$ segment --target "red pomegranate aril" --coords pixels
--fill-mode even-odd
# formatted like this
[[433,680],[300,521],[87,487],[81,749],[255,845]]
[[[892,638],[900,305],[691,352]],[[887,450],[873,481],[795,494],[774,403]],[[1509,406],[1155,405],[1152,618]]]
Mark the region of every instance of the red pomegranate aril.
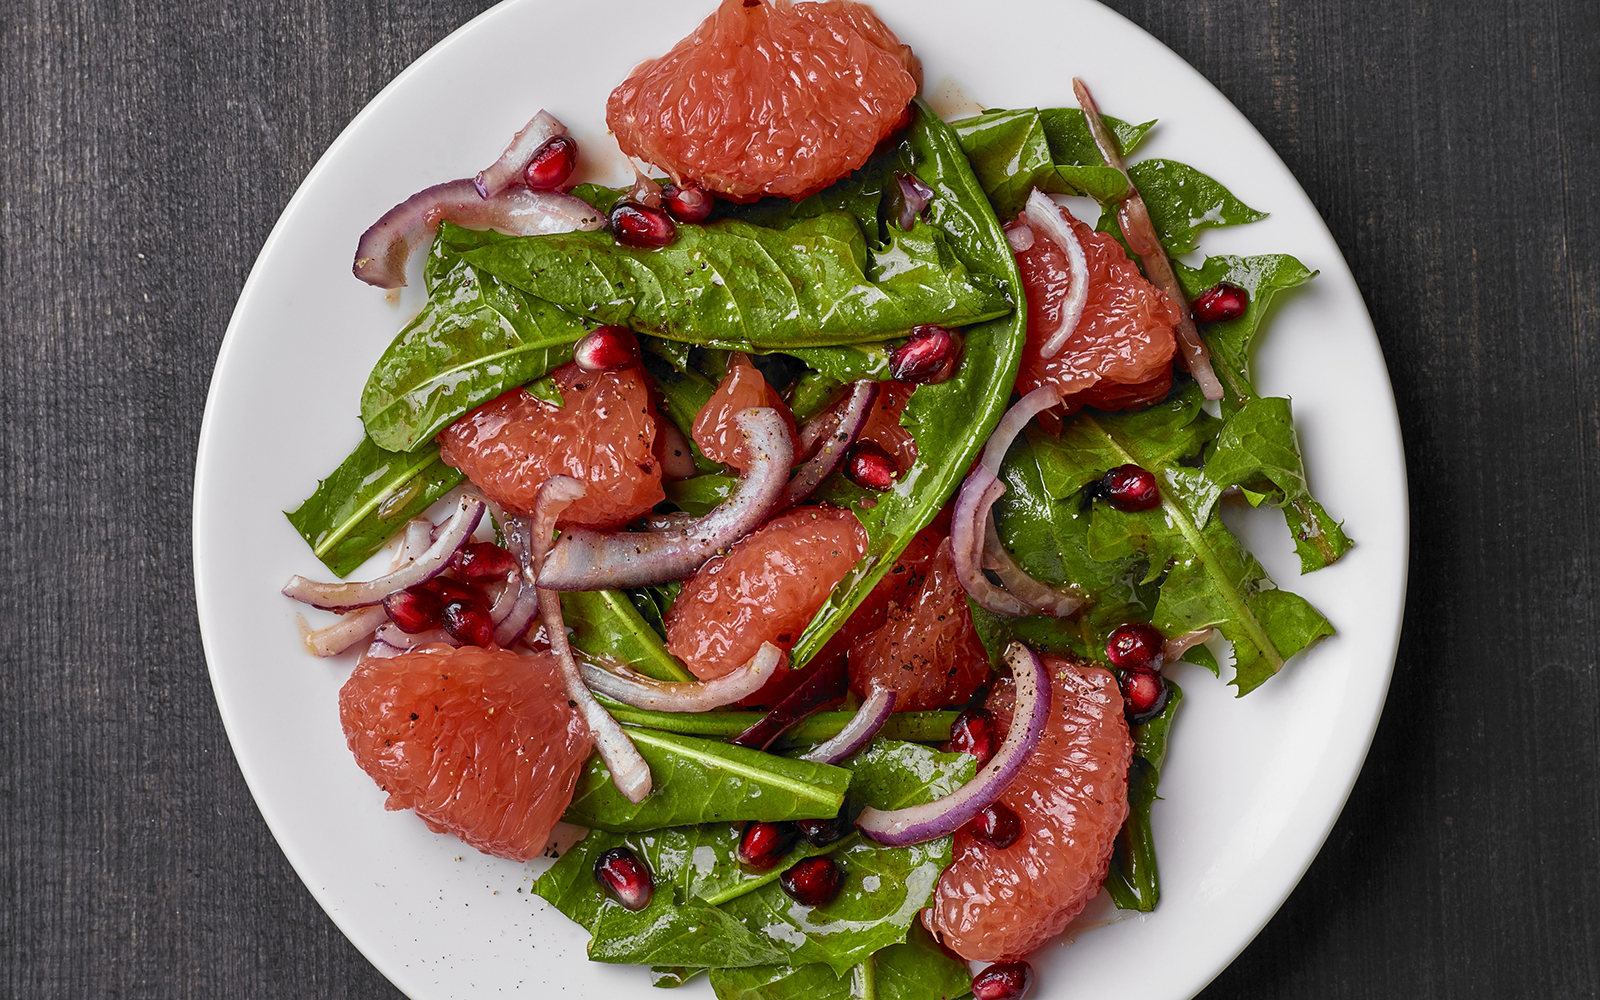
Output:
[[670,217],[663,211],[645,206],[632,201],[625,200],[618,203],[610,213],[610,225],[615,238],[626,245],[647,248],[660,248],[672,243],[676,235],[676,228]]
[[555,190],[568,179],[575,168],[578,158],[578,143],[568,135],[557,135],[549,139],[536,150],[524,170],[524,180],[528,187],[538,190]]
[[963,711],[952,724],[951,736],[946,750],[971,754],[978,758],[978,766],[982,768],[997,749],[994,717],[987,709],[979,707]]
[[1158,673],[1136,671],[1124,674],[1121,685],[1128,722],[1132,725],[1139,725],[1161,714],[1168,700],[1169,688],[1164,678]]
[[1022,1000],[1031,992],[1035,977],[1030,964],[1024,960],[992,964],[973,977],[971,990],[975,1000]]
[[674,220],[679,222],[690,223],[701,222],[710,215],[714,206],[714,197],[696,185],[688,184],[681,186],[670,183],[662,190],[663,206]]
[[752,821],[746,825],[736,852],[737,860],[746,867],[755,871],[763,871],[771,869],[789,853],[796,839],[797,831],[794,825],[789,823],[763,822]]
[[483,590],[474,584],[443,576],[437,576],[419,586],[428,590],[437,595],[441,602],[462,601],[488,608],[491,603]]
[[1021,830],[1020,819],[1012,809],[1000,802],[995,802],[982,811],[967,824],[966,830],[975,839],[996,848],[1007,848],[1014,844],[1020,836]]
[[1222,282],[1202,293],[1192,304],[1192,315],[1197,322],[1209,323],[1226,321],[1237,318],[1245,313],[1248,307],[1248,294],[1245,289],[1227,282]]
[[894,459],[881,447],[871,441],[861,441],[856,444],[847,458],[845,472],[852,481],[864,488],[882,492],[892,488],[898,473]]
[[839,814],[829,819],[806,819],[795,822],[800,834],[814,847],[823,847],[842,839],[851,827],[842,809]]
[[597,328],[579,340],[574,347],[574,362],[583,370],[592,372],[617,371],[632,367],[640,361],[640,350],[636,338],[625,326],[606,325]]
[[814,907],[825,905],[837,895],[843,884],[844,875],[842,867],[830,857],[819,856],[804,859],[787,869],[779,878],[780,885],[787,894],[801,904]]
[[460,600],[449,600],[444,603],[440,618],[442,626],[449,635],[463,643],[480,647],[489,647],[493,642],[495,627],[492,617],[484,606],[475,602]]
[[921,325],[913,328],[910,339],[890,352],[890,373],[895,380],[915,384],[935,384],[947,380],[954,372],[962,347],[960,334],[936,325]]
[[1141,622],[1130,622],[1119,626],[1111,632],[1106,644],[1106,657],[1112,665],[1122,671],[1156,672],[1163,665],[1164,635],[1150,624]]
[[435,593],[418,586],[395,592],[384,599],[383,604],[391,620],[403,631],[409,634],[417,634],[440,626],[442,603]]
[[453,559],[453,568],[460,578],[470,583],[478,584],[504,580],[519,568],[516,559],[510,552],[491,542],[472,542],[464,546]]
[[1100,483],[1101,492],[1113,508],[1125,512],[1138,512],[1152,509],[1160,505],[1160,492],[1155,476],[1138,465],[1128,464],[1113,469],[1104,474]]
[[593,872],[598,883],[609,892],[627,909],[633,911],[641,910],[648,906],[653,895],[653,879],[649,870],[633,851],[625,847],[615,847],[601,854],[596,860]]

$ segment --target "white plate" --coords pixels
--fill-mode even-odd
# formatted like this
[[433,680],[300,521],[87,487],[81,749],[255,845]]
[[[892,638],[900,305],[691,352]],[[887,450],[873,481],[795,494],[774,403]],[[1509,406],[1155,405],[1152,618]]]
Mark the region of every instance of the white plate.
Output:
[[[193,517],[199,618],[219,707],[245,778],[291,864],[340,928],[384,974],[414,999],[517,993],[544,997],[557,985],[579,995],[656,998],[643,969],[587,963],[584,933],[528,892],[536,868],[485,857],[406,814],[383,811],[383,795],[355,765],[340,734],[335,697],[350,663],[314,661],[298,644],[294,609],[277,588],[292,573],[322,570],[284,518],[359,439],[358,396],[370,366],[415,306],[416,291],[397,303],[349,275],[356,237],[389,206],[432,182],[474,174],[541,105],[572,126],[592,162],[608,143],[602,113],[607,92],[641,59],[663,52],[707,14],[711,1],[665,5],[658,0],[516,1],[493,9],[452,34],[397,78],[351,124],[312,171],[275,226],[241,295],[216,366],[198,450]],[[1279,514],[1263,511],[1242,518],[1246,540],[1278,581],[1315,602],[1341,631],[1249,698],[1236,702],[1223,684],[1192,668],[1177,675],[1188,694],[1154,816],[1164,894],[1157,912],[1087,931],[1039,956],[1040,996],[1065,998],[1118,996],[1136,968],[1142,998],[1168,1000],[1193,996],[1249,942],[1290,892],[1326,837],[1359,771],[1384,700],[1397,642],[1406,580],[1407,508],[1401,442],[1386,368],[1359,293],[1333,239],[1288,170],[1242,116],[1194,70],[1136,26],[1089,0],[878,0],[878,12],[922,56],[931,93],[947,79],[994,108],[1071,104],[1070,75],[1085,76],[1110,114],[1162,122],[1142,152],[1194,163],[1271,217],[1257,224],[1203,235],[1209,253],[1290,252],[1321,273],[1310,286],[1280,299],[1258,362],[1260,389],[1293,397],[1312,481],[1331,512],[1345,520],[1357,546],[1339,565],[1301,580]],[[710,996],[703,979],[678,996]]]

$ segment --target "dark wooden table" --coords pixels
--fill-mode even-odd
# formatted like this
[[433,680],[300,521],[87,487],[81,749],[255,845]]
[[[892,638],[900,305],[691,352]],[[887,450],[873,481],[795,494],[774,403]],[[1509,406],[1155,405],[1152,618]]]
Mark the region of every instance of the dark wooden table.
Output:
[[[241,780],[216,713],[198,639],[190,577],[189,501],[194,447],[214,356],[238,291],[272,223],[317,156],[386,81],[481,6],[480,0],[59,2],[7,0],[0,9],[0,465],[10,525],[0,537],[0,706],[0,994],[9,997],[398,997],[330,923],[285,863]],[[1600,6],[1587,0],[1112,0],[1221,87],[1277,148],[1323,213],[1363,288],[1391,367],[1408,449],[1414,523],[1410,603],[1393,688],[1373,750],[1344,815],[1304,881],[1264,932],[1204,995],[1209,998],[1594,998],[1600,988],[1600,705],[1596,673],[1600,559],[1600,250]]]

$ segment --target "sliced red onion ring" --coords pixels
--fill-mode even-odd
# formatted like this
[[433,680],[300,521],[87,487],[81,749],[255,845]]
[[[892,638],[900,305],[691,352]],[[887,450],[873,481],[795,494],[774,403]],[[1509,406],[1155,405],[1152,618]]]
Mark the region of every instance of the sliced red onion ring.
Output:
[[739,701],[759,691],[787,661],[786,652],[769,642],[764,642],[750,660],[727,674],[710,680],[691,682],[666,682],[647,677],[621,665],[608,668],[579,661],[579,670],[590,690],[637,708],[669,712],[700,713]]
[[[551,650],[556,656],[568,697],[583,716],[616,787],[630,802],[640,803],[652,790],[652,777],[648,765],[626,733],[595,699],[583,679],[570,647],[558,592],[541,588],[536,590],[540,611]],[[548,536],[560,513],[575,500],[585,495],[586,485],[571,477],[558,475],[549,477],[541,487],[535,501],[535,513],[531,521],[530,565],[525,573],[530,582],[537,578],[542,568]]]
[[542,108],[515,136],[494,164],[477,174],[473,182],[475,189],[480,197],[486,199],[522,181],[522,175],[534,153],[547,141],[555,135],[566,134],[566,127]]
[[401,544],[396,550],[391,565],[391,570],[395,570],[423,554],[431,543],[434,525],[424,517],[417,517],[408,522],[404,531]]
[[773,408],[757,407],[742,410],[734,417],[753,457],[734,494],[712,512],[685,527],[671,531],[606,533],[575,527],[564,532],[538,572],[539,587],[559,591],[615,589],[643,586],[688,578],[709,558],[757,528],[777,505],[786,486],[794,450],[785,424]]
[[990,508],[1007,489],[987,467],[980,463],[968,476],[958,493],[952,516],[950,537],[940,544],[949,544],[952,562],[958,578],[969,597],[980,606],[996,614],[1016,617],[1034,614],[1037,608],[992,582],[983,572],[984,524]]
[[952,794],[926,804],[895,810],[864,809],[857,820],[857,827],[875,841],[889,847],[909,846],[954,833],[1000,797],[1008,788],[1038,744],[1049,718],[1052,691],[1048,672],[1038,655],[1021,643],[1012,642],[1004,655],[1015,677],[1015,706],[1011,726],[1001,747],[972,780]]
[[401,651],[407,651],[429,645],[443,644],[455,647],[462,646],[461,642],[451,636],[441,628],[430,629],[419,633],[411,634],[405,632],[392,622],[379,627],[375,634],[375,639]]
[[454,514],[440,529],[436,538],[422,555],[398,569],[371,581],[335,584],[313,581],[298,575],[292,576],[281,591],[284,595],[325,610],[344,611],[379,603],[389,594],[427,581],[444,571],[457,551],[469,540],[485,510],[485,503],[475,496],[462,495]]
[[1163,663],[1173,663],[1178,661],[1188,649],[1207,641],[1215,632],[1214,628],[1209,627],[1201,629],[1194,630],[1166,640],[1163,646]]
[[[517,559],[522,571],[507,584],[506,593],[513,594],[510,605],[501,616],[493,609],[490,615],[496,626],[494,641],[503,648],[509,648],[522,638],[539,610],[538,597],[532,582],[534,561],[534,536],[527,520],[519,516],[508,516],[501,522],[508,548]],[[547,531],[545,544],[538,549],[540,559],[549,546]]]
[[1037,388],[1022,397],[1005,412],[986,444],[981,459],[983,465],[997,476],[1005,457],[1016,437],[1040,412],[1060,404],[1062,397],[1060,388],[1053,385],[1045,385]]
[[1073,227],[1062,217],[1061,210],[1047,195],[1035,188],[1029,196],[1024,213],[1031,229],[1056,243],[1066,255],[1071,278],[1071,285],[1066,299],[1062,304],[1057,324],[1046,336],[1040,350],[1041,357],[1047,359],[1057,355],[1075,330],[1086,304],[1089,279],[1085,254]]
[[488,198],[481,198],[472,180],[449,181],[424,189],[388,211],[360,237],[352,272],[361,280],[381,288],[404,287],[406,263],[412,253],[433,238],[443,220],[469,228],[492,229],[513,236],[545,235],[580,230],[595,230],[604,226],[605,216],[575,196],[554,191],[536,191],[523,187],[509,187]]
[[305,644],[312,654],[319,657],[328,657],[336,655],[365,639],[388,620],[387,612],[380,604],[349,613],[333,624],[308,634],[304,638]]
[[[878,383],[869,379],[856,382],[844,409],[837,415],[833,427],[822,440],[821,447],[788,482],[780,507],[785,508],[799,503],[810,495],[844,460],[849,449],[864,428],[879,390]],[[833,418],[829,415],[816,417],[809,424]]]
[[895,176],[901,195],[901,205],[897,221],[902,231],[909,231],[914,227],[916,218],[927,206],[934,196],[934,191],[917,176],[908,172],[899,172]]
[[1140,257],[1147,277],[1167,294],[1178,307],[1181,317],[1175,332],[1189,372],[1196,380],[1207,399],[1221,399],[1225,393],[1210,362],[1208,350],[1193,321],[1188,301],[1174,273],[1169,259],[1156,234],[1146,206],[1123,162],[1119,147],[1104,122],[1097,104],[1081,79],[1073,78],[1074,90],[1094,140],[1106,162],[1128,177],[1128,190],[1119,212],[1123,233],[1129,245]]
[[729,742],[758,750],[765,750],[783,733],[827,703],[843,696],[847,687],[847,657],[840,655],[812,668],[809,674],[786,696],[763,717]]
[[985,514],[985,532],[983,554],[983,567],[993,571],[1007,591],[1042,612],[1058,618],[1069,617],[1085,603],[1084,596],[1074,588],[1057,588],[1029,575],[1016,563],[999,538],[992,510]]
[[362,661],[373,658],[387,658],[397,656],[407,651],[389,644],[381,639],[374,639],[361,656]]
[[898,693],[886,687],[875,687],[859,708],[855,716],[832,738],[801,755],[801,759],[826,764],[837,764],[857,752],[869,742],[890,718]]

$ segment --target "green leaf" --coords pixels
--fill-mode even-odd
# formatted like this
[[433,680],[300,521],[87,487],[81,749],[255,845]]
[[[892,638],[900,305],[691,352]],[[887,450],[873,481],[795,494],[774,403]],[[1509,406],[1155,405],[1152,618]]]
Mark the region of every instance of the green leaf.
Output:
[[711,984],[719,1000],[953,1000],[969,993],[971,975],[965,963],[940,946],[919,921],[912,925],[907,941],[884,948],[845,974],[837,974],[828,965],[770,966],[712,971]]
[[657,988],[672,989],[684,985],[698,975],[707,970],[695,968],[652,966],[649,971],[652,986]]
[[731,497],[738,487],[738,478],[730,474],[718,472],[708,472],[695,476],[663,483],[666,498],[683,510],[697,517],[704,516]]
[[[817,653],[894,563],[916,532],[928,523],[954,491],[1009,401],[1025,329],[1024,309],[1017,309],[1007,316],[966,328],[963,361],[953,378],[940,384],[919,386],[913,394],[901,421],[914,437],[919,455],[916,464],[891,490],[881,494],[865,492],[842,476],[832,477],[818,493],[818,499],[854,510],[869,534],[867,554],[833,592],[802,635],[792,654],[795,665],[802,665]],[[928,208],[932,223],[950,235],[952,247],[972,273],[986,275],[993,283],[1015,291],[1021,288],[1013,254],[952,130],[919,103],[915,119],[898,147],[877,164],[880,171],[909,168],[936,192]]]
[[850,772],[837,767],[796,760],[715,741],[649,729],[629,728],[628,733],[651,769],[655,790],[640,804],[629,803],[614,786],[608,770],[596,754],[580,777],[564,819],[577,825],[614,831],[637,831],[710,822],[751,820],[774,821],[808,818],[828,818],[837,814],[850,780]]
[[643,618],[628,594],[615,590],[568,592],[561,594],[563,617],[569,629],[574,630],[570,640],[573,647],[593,657],[606,659],[628,666],[646,676],[663,681],[690,681],[695,679],[685,666],[668,652],[660,634]]
[[430,255],[429,300],[387,348],[369,376],[361,397],[361,415],[370,437],[383,448],[406,452],[429,441],[437,432],[464,413],[514,387],[533,381],[571,358],[572,344],[592,329],[593,324],[516,289],[461,260],[452,250],[453,227],[445,223]]
[[342,578],[375,554],[411,519],[419,515],[463,479],[462,473],[440,460],[438,446],[431,444],[412,453],[387,451],[365,438],[328,478],[321,480],[312,495],[286,517],[330,571]]
[[1270,305],[1278,293],[1299,286],[1316,274],[1291,255],[1271,254],[1245,257],[1227,256],[1207,257],[1198,269],[1174,260],[1174,271],[1187,297],[1192,299],[1223,281],[1242,287],[1248,294],[1248,304],[1244,314],[1232,320],[1207,325],[1204,334],[1212,354],[1214,367],[1228,389],[1232,404],[1255,397],[1250,372],[1250,353]]
[[1159,901],[1160,887],[1154,839],[1151,828],[1151,810],[1158,797],[1159,772],[1165,761],[1167,739],[1171,725],[1183,697],[1181,689],[1170,680],[1168,701],[1161,714],[1134,729],[1135,754],[1129,772],[1129,816],[1119,834],[1105,887],[1119,908],[1151,912]]
[[1155,473],[1163,491],[1160,507],[1141,513],[1118,512],[1102,502],[1092,503],[1086,550],[1095,561],[1145,561],[1147,568],[1141,583],[1159,580],[1160,593],[1151,621],[1169,636],[1215,625],[1234,646],[1235,682],[1242,696],[1279,671],[1290,656],[1334,631],[1328,621],[1304,599],[1273,587],[1265,572],[1219,519],[1208,515],[1222,486],[1183,461],[1192,462],[1214,420],[1200,412],[1198,389],[1191,385],[1163,404],[1130,414],[1103,414],[1086,410],[1067,422],[1058,440],[1034,437],[1034,451],[1045,490],[1056,499],[1086,501],[1083,489],[1111,468],[1131,462]]
[[888,246],[871,251],[855,218],[845,212],[831,212],[775,229],[730,219],[679,228],[676,242],[659,249],[627,247],[603,231],[501,239],[465,254],[466,260],[511,284],[574,313],[670,339],[706,346],[745,350],[774,350],[882,340],[922,323],[961,326],[1012,312],[1006,293],[987,273],[970,274],[939,228],[921,224],[908,233],[897,232]]
[[[1119,200],[1126,194],[1128,179],[1117,169],[1107,165],[1094,142],[1081,110],[1069,108],[1048,109],[992,110],[950,123],[998,215],[1009,218],[1020,211],[1031,189],[1037,187],[1048,193],[1090,196],[1104,204]],[[1130,153],[1141,141],[1155,122],[1133,125],[1109,117],[1104,119],[1116,136],[1124,154]]]
[[[625,725],[637,726],[690,735],[727,740],[739,735],[768,714],[761,711],[719,711],[700,713],[671,713],[635,708],[600,697],[612,716]],[[922,743],[938,743],[947,740],[957,712],[953,710],[894,712],[880,731],[880,737]],[[777,749],[816,745],[836,735],[856,714],[854,710],[838,710],[813,713],[787,731],[773,747]]]
[[630,600],[640,615],[660,637],[665,638],[666,631],[664,619],[681,590],[682,582],[674,581],[669,583],[632,589],[626,592]]
[[[1129,165],[1129,173],[1145,203],[1161,243],[1170,256],[1196,250],[1199,231],[1207,228],[1239,225],[1263,219],[1266,215],[1248,207],[1217,181],[1187,164],[1166,159],[1148,159]],[[1117,212],[1102,213],[1096,229],[1121,236]]]
[[[835,968],[848,968],[881,948],[902,941],[950,857],[950,838],[915,847],[894,849],[865,844],[855,835],[820,850],[800,844],[791,859],[761,874],[740,868],[733,853],[742,829],[736,823],[722,822],[624,833],[593,830],[540,878],[534,890],[592,933],[589,956],[598,961],[643,963],[686,970],[825,961]],[[929,801],[966,783],[975,771],[974,758],[881,739],[837,770],[851,780],[852,809],[866,802],[889,809]],[[644,860],[655,878],[656,896],[647,909],[631,914],[601,891],[592,874],[593,863],[602,851],[625,844]],[[846,884],[839,897],[822,908],[796,907],[775,880],[792,861],[812,852],[833,854],[846,869]]]

